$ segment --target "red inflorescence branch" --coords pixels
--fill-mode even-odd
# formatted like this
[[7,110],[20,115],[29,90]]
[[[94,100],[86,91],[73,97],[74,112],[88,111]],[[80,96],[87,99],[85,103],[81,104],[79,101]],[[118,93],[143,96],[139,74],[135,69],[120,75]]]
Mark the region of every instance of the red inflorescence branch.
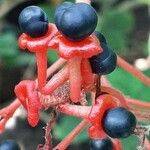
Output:
[[148,139],[146,137],[145,142],[145,144],[146,150],[150,150],[150,143]]
[[[110,94],[120,100],[122,104],[126,105],[130,107],[137,107],[145,110],[150,108],[149,103],[140,101],[138,100],[132,99],[128,97],[124,97],[121,93],[114,89],[110,87],[102,87],[102,91],[106,92]],[[0,126],[1,131],[3,131],[6,123],[9,118],[12,117],[13,114],[18,107],[20,107],[21,104],[20,103],[18,100],[15,100],[12,104],[5,108],[0,111],[1,117],[1,121]],[[49,76],[56,71],[59,67],[65,63],[65,60],[61,59],[60,59],[50,67],[47,72],[48,76]],[[149,115],[149,111],[147,112],[142,112],[144,110],[140,110],[138,113],[138,110],[134,110],[132,111],[136,114],[139,114],[141,112],[141,115],[136,116],[138,117],[145,121],[147,115],[146,114],[148,113]],[[102,84],[106,85],[106,84],[108,85],[107,81],[105,78],[102,83]],[[64,78],[61,75],[57,80],[58,82],[60,78]],[[75,132],[73,137],[75,137],[75,135],[78,135]],[[60,144],[64,146],[66,144]],[[142,80],[143,80],[143,78],[139,78]],[[87,107],[89,106],[84,106]],[[89,110],[88,113],[89,115]],[[73,139],[70,141],[71,142]],[[134,71],[134,68],[133,69]],[[143,114],[145,115],[142,115]]]
[[142,108],[146,109],[150,109],[150,103],[148,102],[144,102],[143,100],[139,100],[128,97],[126,97],[126,100],[129,106],[137,107],[142,109]]
[[150,86],[150,78],[149,78],[142,73],[142,72],[135,68],[131,65],[125,61],[125,60],[118,56],[117,58],[117,62],[118,66],[119,66],[125,70],[130,73],[134,76],[138,78],[140,80],[145,84],[149,86]]
[[15,111],[19,108],[21,104],[20,105],[20,101],[18,101],[17,99],[8,106],[0,110],[0,133],[1,133],[5,130],[5,126],[7,122],[13,115]]

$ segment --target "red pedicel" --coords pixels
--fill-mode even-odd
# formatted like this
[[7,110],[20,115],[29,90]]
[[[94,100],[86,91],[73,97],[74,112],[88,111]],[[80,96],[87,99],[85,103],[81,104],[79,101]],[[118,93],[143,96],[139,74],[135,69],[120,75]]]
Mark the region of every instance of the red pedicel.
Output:
[[31,52],[35,52],[36,54],[37,67],[38,75],[38,87],[40,91],[41,91],[43,87],[44,87],[46,83],[46,79],[47,61],[47,54],[48,44],[49,42],[54,36],[57,32],[57,29],[55,25],[53,24],[49,24],[47,33],[43,36],[41,37],[33,38],[28,35],[24,33],[19,37],[18,44],[22,49],[27,49]]
[[92,70],[88,59],[84,58],[81,60],[81,68],[82,82],[83,89],[86,90],[90,88],[94,84],[95,76],[92,72]]

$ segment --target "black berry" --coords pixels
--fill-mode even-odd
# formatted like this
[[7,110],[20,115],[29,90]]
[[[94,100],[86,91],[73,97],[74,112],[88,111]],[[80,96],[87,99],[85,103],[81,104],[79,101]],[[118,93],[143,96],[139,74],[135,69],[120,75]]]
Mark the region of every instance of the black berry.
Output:
[[94,33],[98,39],[99,39],[100,43],[104,43],[107,44],[106,38],[105,38],[103,34],[97,31],[94,32]]
[[23,32],[27,34],[32,37],[38,37],[42,36],[47,32],[48,28],[48,18],[45,12],[40,8],[36,6],[29,6],[22,10],[22,11],[19,16],[18,22],[20,27],[22,31]]
[[89,59],[92,69],[93,73],[98,74],[105,75],[110,73],[114,71],[116,67],[117,60],[117,56],[116,55],[111,48],[108,47],[107,44],[106,44],[102,42],[101,45],[102,49],[103,47],[103,52],[90,58]]
[[107,110],[103,118],[103,123],[102,121],[104,131],[111,137],[114,138],[124,138],[130,136],[132,133],[133,135],[134,130],[136,126],[136,119],[133,113],[129,111],[122,107],[119,107],[110,109],[108,111]]
[[96,12],[93,7],[85,3],[77,3],[65,2],[58,7],[55,12],[55,22],[58,29],[63,34],[67,37],[72,40],[80,40],[88,36],[93,33],[97,25],[98,18]]
[[1,142],[0,145],[0,150],[21,150],[18,144],[19,143],[17,143],[13,140],[5,140]]
[[113,150],[113,145],[112,141],[108,138],[104,138],[106,139],[91,140],[90,143],[90,150]]

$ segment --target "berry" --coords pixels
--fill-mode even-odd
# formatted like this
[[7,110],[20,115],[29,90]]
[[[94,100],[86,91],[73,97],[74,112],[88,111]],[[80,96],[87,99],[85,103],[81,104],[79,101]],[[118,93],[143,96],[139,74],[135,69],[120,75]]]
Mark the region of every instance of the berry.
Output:
[[136,119],[133,113],[129,111],[122,107],[116,107],[118,108],[113,108],[108,110],[104,115],[102,123],[104,131],[111,137],[114,138],[124,138],[130,136],[132,133],[133,135],[134,130],[136,126]]
[[19,143],[17,143],[13,140],[5,140],[1,142],[0,145],[0,150],[20,150],[20,148],[18,144]]
[[105,38],[103,34],[97,31],[94,32],[94,33],[98,39],[99,39],[100,43],[104,43],[107,44],[106,38]]
[[77,3],[65,2],[58,7],[55,12],[55,23],[59,31],[63,34],[68,38],[72,40],[79,40],[83,39],[87,37],[93,33],[97,25],[98,18],[96,12],[93,7],[85,3]]
[[90,143],[90,150],[113,150],[113,145],[112,141],[108,138],[104,138],[106,139],[91,140]]
[[101,46],[103,50],[103,52],[90,58],[89,59],[93,73],[98,74],[105,75],[110,73],[114,71],[116,67],[117,60],[117,56],[116,55],[111,48],[109,48],[106,44],[102,42],[101,45]]
[[23,32],[32,37],[38,37],[42,36],[47,32],[48,28],[48,18],[45,12],[40,8],[36,6],[29,6],[22,10],[22,11],[19,16],[18,22],[20,27],[22,31]]

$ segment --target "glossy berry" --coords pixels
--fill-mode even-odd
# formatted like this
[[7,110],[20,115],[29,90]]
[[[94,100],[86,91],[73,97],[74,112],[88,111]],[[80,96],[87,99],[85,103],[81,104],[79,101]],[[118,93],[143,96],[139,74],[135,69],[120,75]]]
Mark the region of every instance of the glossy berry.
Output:
[[88,36],[93,33],[97,25],[98,18],[96,12],[93,7],[85,3],[77,3],[65,2],[58,7],[55,12],[55,23],[59,31],[67,37],[72,40],[80,40]]
[[134,115],[134,114],[122,107],[116,107],[118,108],[113,108],[108,110],[105,114],[103,118],[103,123],[102,121],[104,131],[111,137],[116,138],[124,138],[130,136],[132,133],[133,135],[134,130],[136,126],[136,119]]
[[18,22],[20,27],[22,31],[23,32],[27,34],[32,37],[38,37],[42,36],[47,32],[48,28],[48,18],[45,12],[40,8],[36,6],[29,6],[22,10],[22,11],[19,16]]
[[0,150],[21,150],[18,144],[13,140],[5,140],[1,142],[0,145]]
[[106,44],[102,42],[101,45],[102,49],[103,47],[103,52],[90,58],[89,59],[93,73],[98,74],[105,75],[110,73],[114,71],[116,67],[117,60],[117,56],[116,55],[111,48],[108,47],[107,44]]
[[107,44],[106,38],[105,38],[103,34],[97,31],[94,32],[94,33],[98,39],[99,39],[100,43],[104,43]]
[[112,141],[108,138],[104,138],[106,139],[102,139],[92,140],[90,142],[90,150],[113,150],[113,145]]

